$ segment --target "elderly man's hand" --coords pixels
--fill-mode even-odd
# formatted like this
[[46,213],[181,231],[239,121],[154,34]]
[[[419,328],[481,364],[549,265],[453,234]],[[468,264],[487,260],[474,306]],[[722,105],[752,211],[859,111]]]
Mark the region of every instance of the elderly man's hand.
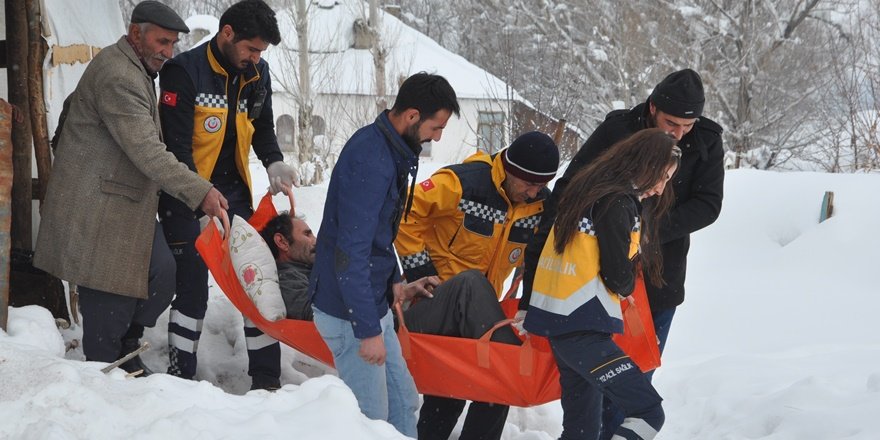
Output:
[[225,211],[229,208],[228,203],[224,196],[217,189],[212,187],[208,193],[205,196],[199,207],[202,212],[211,217],[218,217],[222,215],[221,211]]

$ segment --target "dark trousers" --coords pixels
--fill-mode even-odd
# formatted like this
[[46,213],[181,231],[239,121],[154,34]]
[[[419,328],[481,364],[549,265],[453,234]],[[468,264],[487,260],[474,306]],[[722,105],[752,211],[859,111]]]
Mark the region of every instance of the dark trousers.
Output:
[[[159,215],[165,230],[166,239],[177,263],[176,295],[171,305],[171,313],[169,319],[169,374],[191,379],[196,373],[198,344],[208,303],[208,269],[195,248],[195,241],[200,233],[199,217],[202,213],[195,214],[179,201],[163,193],[159,203]],[[277,381],[280,376],[280,345],[245,320],[245,333],[248,349],[249,375],[272,377]],[[230,221],[236,214],[246,220],[253,214],[249,190],[246,184],[240,181],[215,186],[228,201]],[[259,343],[259,347],[253,347],[254,340]]]
[[168,307],[174,294],[175,281],[175,261],[166,243],[161,224],[156,222],[149,271],[148,296],[145,300],[102,291],[79,285],[79,305],[83,320],[83,350],[87,360],[106,362],[112,362],[121,357],[122,340],[130,338],[139,339],[143,332],[143,328],[154,326],[158,318]]
[[[479,338],[496,323],[505,318],[492,286],[483,274],[475,270],[469,270],[449,279],[436,288],[431,299],[420,299],[404,313],[405,322],[410,331],[456,337]],[[419,439],[448,439],[466,403],[464,400],[425,395],[417,426]],[[469,407],[460,438],[464,440],[474,439],[495,440],[500,439],[509,410],[509,406],[482,402],[472,402]],[[492,341],[512,344],[522,344],[509,326],[497,330],[492,337]]]
[[550,343],[560,374],[560,383],[562,391],[561,402],[563,413],[563,430],[560,440],[588,439],[594,440],[599,436],[602,398],[607,398],[623,411],[625,418],[613,434],[627,440],[649,440],[654,438],[663,425],[665,417],[661,404],[662,400],[647,378],[611,339],[611,335],[606,333],[579,332],[550,338]]
[[[608,398],[604,398],[602,404],[602,429],[600,433],[599,440],[610,440],[619,426],[623,421],[625,417],[623,411],[619,408]],[[663,353],[669,333],[676,308],[674,307],[656,313],[653,317],[654,326],[656,335],[659,341],[659,349],[661,354]],[[651,381],[655,370],[646,373],[647,380]]]

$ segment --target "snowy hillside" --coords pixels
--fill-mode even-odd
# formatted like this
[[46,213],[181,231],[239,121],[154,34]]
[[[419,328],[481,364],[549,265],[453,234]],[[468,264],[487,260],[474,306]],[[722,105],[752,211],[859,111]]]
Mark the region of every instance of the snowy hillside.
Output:
[[[775,440],[880,439],[880,425],[874,419],[880,412],[880,338],[875,316],[880,306],[876,276],[880,252],[880,239],[875,231],[880,212],[876,197],[880,175],[844,175],[734,171],[727,174],[724,208],[718,223],[692,236],[686,303],[678,309],[662,367],[654,377],[667,413],[667,423],[657,439],[771,439]],[[200,348],[199,383],[162,375],[126,380],[120,370],[106,376],[99,371],[103,364],[83,362],[80,349],[64,352],[65,344],[82,332],[75,328],[58,333],[48,312],[35,306],[12,310],[8,334],[0,333],[0,439],[207,438],[387,439],[400,437],[389,425],[361,417],[352,393],[334,376],[319,377],[326,370],[284,346],[282,383],[288,384],[275,393],[249,391],[241,319],[220,292],[213,290]],[[561,430],[561,410],[556,402],[536,408],[512,410],[504,435],[505,440],[540,440],[556,438]],[[325,185],[296,190],[297,207],[314,229],[320,224]],[[155,347],[144,356],[147,363],[160,371],[168,364],[165,344],[167,316],[146,337]],[[820,201],[825,190],[835,191],[835,216],[818,224]],[[265,173],[254,164],[258,195],[265,189]],[[423,165],[422,178],[439,165],[430,162]],[[287,203],[282,196],[275,200],[280,207]]]

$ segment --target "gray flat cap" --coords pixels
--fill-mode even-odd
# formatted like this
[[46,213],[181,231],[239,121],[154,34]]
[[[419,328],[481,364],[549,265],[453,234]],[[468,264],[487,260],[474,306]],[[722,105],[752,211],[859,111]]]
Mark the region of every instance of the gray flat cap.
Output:
[[181,17],[171,8],[157,1],[149,0],[139,3],[132,12],[131,23],[151,23],[166,29],[189,34],[190,30]]

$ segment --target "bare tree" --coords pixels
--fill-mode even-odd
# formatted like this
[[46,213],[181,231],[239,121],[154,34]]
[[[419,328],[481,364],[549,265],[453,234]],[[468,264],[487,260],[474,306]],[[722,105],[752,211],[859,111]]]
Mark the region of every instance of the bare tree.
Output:
[[370,34],[372,38],[371,53],[373,57],[374,67],[376,102],[377,112],[383,111],[387,108],[386,71],[385,67],[387,54],[387,48],[383,46],[382,37],[382,15],[385,13],[379,10],[379,0],[369,0],[369,14],[368,23]]
[[294,24],[297,35],[298,74],[298,83],[296,101],[298,108],[297,129],[297,159],[299,164],[307,163],[313,150],[314,145],[312,133],[313,101],[311,83],[311,65],[309,57],[309,26],[307,0],[295,0],[295,9]]

